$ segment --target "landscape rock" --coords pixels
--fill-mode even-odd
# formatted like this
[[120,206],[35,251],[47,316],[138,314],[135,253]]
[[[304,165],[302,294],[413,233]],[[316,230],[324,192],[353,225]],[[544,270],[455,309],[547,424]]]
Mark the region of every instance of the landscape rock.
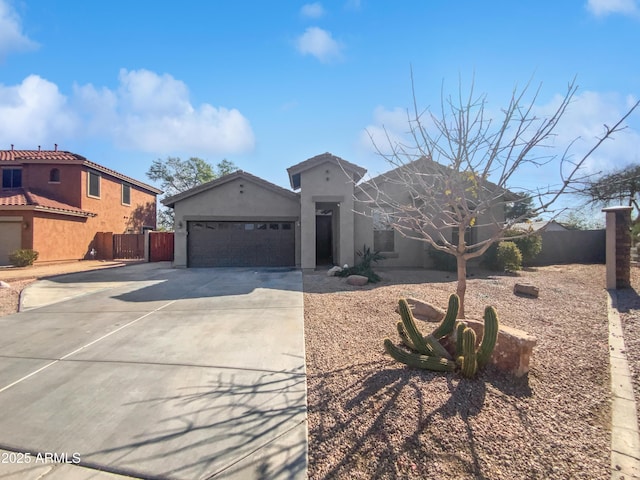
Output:
[[[500,370],[521,377],[528,373],[530,368],[530,360],[533,353],[533,348],[537,342],[536,337],[521,330],[502,325],[500,325],[497,342],[490,362]],[[479,344],[482,338],[484,329],[484,322],[467,318],[463,320],[468,326],[474,330]],[[444,346],[451,352],[455,353],[455,343]]]
[[[406,298],[407,302],[412,309],[412,313],[416,319],[431,322],[441,322],[445,316],[446,312],[440,308],[437,307],[418,299],[409,297],[411,298]],[[396,307],[396,313],[399,313],[398,307]]]
[[347,279],[347,283],[354,286],[363,286],[367,284],[368,282],[368,278],[364,276],[358,275],[350,275]]
[[3,281],[0,281],[0,288],[11,288],[11,286],[7,283]]
[[327,276],[335,276],[343,270],[342,268],[338,266],[334,266],[327,271]]
[[539,288],[531,284],[524,284],[516,283],[514,286],[514,294],[519,294],[537,298],[539,297]]

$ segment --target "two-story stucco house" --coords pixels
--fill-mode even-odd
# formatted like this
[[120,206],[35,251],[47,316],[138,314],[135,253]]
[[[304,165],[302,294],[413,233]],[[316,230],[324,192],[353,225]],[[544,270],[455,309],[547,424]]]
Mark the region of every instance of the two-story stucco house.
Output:
[[156,225],[156,197],[161,191],[153,187],[95,163],[78,154],[58,150],[56,145],[55,150],[0,150],[0,171],[2,178],[0,189],[0,265],[7,264],[9,254],[16,249],[33,249],[39,252],[38,262],[57,261],[88,258],[96,232],[140,233],[145,229],[154,229]]
[[[431,264],[426,243],[404,237],[393,230],[377,227],[365,201],[368,182],[358,183],[366,173],[366,169],[328,153],[324,153],[287,168],[292,191],[275,185],[243,171],[238,171],[163,200],[165,205],[175,209],[175,241],[174,266],[179,267],[237,266],[295,266],[311,270],[320,265],[353,265],[356,260],[356,252],[365,245],[383,253],[387,258],[381,266],[404,267],[426,267]],[[389,190],[390,195],[404,194],[394,182],[378,181],[378,186]],[[475,240],[487,239],[492,232],[488,229],[474,229]],[[392,171],[387,174],[387,178],[392,178]]]

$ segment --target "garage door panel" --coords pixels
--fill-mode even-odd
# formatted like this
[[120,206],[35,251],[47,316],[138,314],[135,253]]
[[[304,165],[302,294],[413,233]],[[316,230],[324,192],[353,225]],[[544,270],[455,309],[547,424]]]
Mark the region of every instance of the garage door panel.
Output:
[[256,266],[295,266],[295,231],[291,222],[188,222],[188,266],[193,267],[233,267]]
[[9,255],[14,251],[21,248],[22,222],[0,222],[0,265],[9,265]]

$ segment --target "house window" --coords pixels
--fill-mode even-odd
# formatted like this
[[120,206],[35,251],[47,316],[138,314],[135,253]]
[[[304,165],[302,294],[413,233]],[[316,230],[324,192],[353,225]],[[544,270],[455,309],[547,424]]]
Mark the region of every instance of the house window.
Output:
[[131,203],[131,188],[129,184],[122,183],[122,204],[125,205],[130,205]]
[[395,233],[392,226],[389,214],[381,210],[374,210],[372,213],[374,241],[374,251],[379,252],[395,252]]
[[[465,238],[464,238],[466,246],[474,245],[477,241],[477,226],[468,226],[465,231]],[[452,231],[452,237],[451,235],[453,245],[457,245],[459,240],[459,232],[457,228],[453,228]]]
[[60,170],[57,168],[53,168],[50,172],[49,179],[49,183],[60,183]]
[[101,176],[97,173],[89,170],[88,175],[88,196],[98,198],[100,198],[100,182]]
[[22,169],[2,169],[2,189],[9,189],[20,188],[22,185]]

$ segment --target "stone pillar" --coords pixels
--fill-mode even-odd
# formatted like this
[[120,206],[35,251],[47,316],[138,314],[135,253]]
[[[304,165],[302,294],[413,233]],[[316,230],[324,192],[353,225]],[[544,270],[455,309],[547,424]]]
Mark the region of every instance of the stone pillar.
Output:
[[630,287],[631,242],[631,215],[632,207],[628,206],[620,206],[602,209],[606,214],[606,289],[618,289]]

